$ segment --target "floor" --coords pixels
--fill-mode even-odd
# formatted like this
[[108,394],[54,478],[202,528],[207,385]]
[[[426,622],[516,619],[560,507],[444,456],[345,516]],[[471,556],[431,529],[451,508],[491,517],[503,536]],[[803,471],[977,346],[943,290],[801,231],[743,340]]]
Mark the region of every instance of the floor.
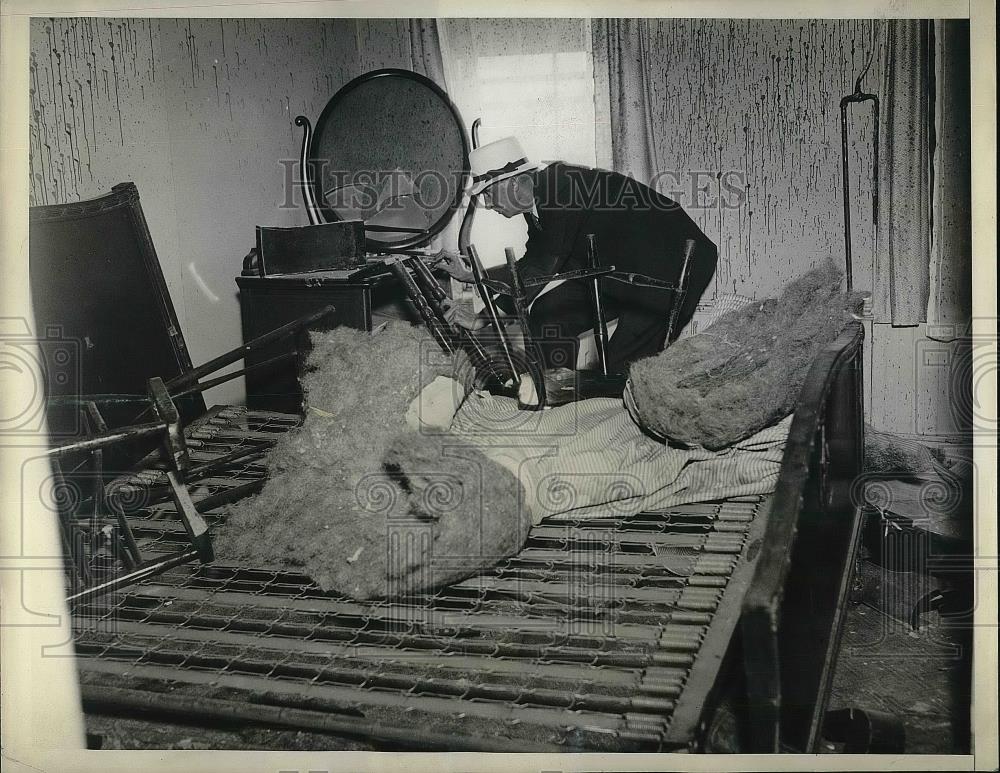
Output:
[[831,699],[831,708],[851,707],[888,713],[903,721],[906,754],[968,754],[970,750],[972,573],[968,563],[972,552],[972,460],[970,443],[958,437],[932,446],[943,465],[937,465],[937,474],[902,480],[879,480],[881,495],[889,498],[882,513],[868,512],[851,608],[849,609]]
[[[851,708],[888,713],[902,720],[905,736],[905,754],[960,754],[969,752],[968,717],[971,690],[966,654],[962,646],[966,631],[935,612],[923,615],[916,631],[909,624],[886,613],[886,604],[869,600],[849,607],[831,698],[831,709]],[[870,580],[885,580],[888,573],[871,562],[864,562],[860,573]],[[909,582],[916,588],[927,584],[925,577],[890,577],[890,580]],[[827,752],[835,749],[834,744],[827,744]]]

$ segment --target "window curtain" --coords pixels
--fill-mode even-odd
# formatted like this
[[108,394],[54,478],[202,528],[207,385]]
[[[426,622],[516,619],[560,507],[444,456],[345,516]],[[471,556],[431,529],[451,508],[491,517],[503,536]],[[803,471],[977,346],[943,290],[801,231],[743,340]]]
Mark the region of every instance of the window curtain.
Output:
[[879,136],[881,156],[879,195],[880,202],[874,268],[873,308],[876,321],[901,326],[912,326],[926,321],[930,286],[932,203],[932,157],[934,137],[933,48],[933,21],[913,19],[897,21],[886,26],[886,57],[879,88],[883,113]]
[[934,24],[935,58],[935,146],[933,174],[933,222],[928,323],[963,327],[971,318],[971,190],[970,75],[969,20],[936,20]]
[[614,170],[623,172],[644,183],[649,184],[660,167],[657,158],[653,120],[653,98],[650,91],[647,75],[655,71],[650,54],[650,26],[648,21],[640,19],[594,19],[593,24],[593,48],[595,76],[598,80],[598,92],[604,96],[610,108],[609,123],[610,127],[611,165]]
[[437,19],[414,18],[410,19],[359,19],[355,21],[356,49],[360,73],[383,68],[393,68],[408,69],[426,76],[444,88],[445,81]]
[[437,19],[408,19],[411,68],[429,78],[447,91],[441,44]]
[[[481,119],[480,140],[482,145],[510,135],[518,137],[529,159],[541,163],[558,160],[590,166],[596,164],[595,137],[607,121],[595,115],[594,79],[589,18],[451,18],[439,20],[438,29],[449,96],[457,107],[469,131],[476,118]],[[485,265],[503,265],[505,246],[520,254],[528,236],[524,218],[507,218],[479,207],[473,221],[471,237]],[[456,249],[458,229],[468,201],[466,197],[458,213],[443,234],[443,247]]]

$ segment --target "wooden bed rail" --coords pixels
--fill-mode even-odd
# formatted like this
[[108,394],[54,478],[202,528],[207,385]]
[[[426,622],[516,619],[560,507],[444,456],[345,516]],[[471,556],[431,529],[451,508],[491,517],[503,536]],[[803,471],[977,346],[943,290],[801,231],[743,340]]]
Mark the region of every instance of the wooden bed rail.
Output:
[[863,465],[862,325],[854,323],[814,361],[800,392],[755,573],[743,603],[741,634],[753,752],[816,752],[828,700],[846,601],[852,580],[861,523],[861,508],[851,492]]

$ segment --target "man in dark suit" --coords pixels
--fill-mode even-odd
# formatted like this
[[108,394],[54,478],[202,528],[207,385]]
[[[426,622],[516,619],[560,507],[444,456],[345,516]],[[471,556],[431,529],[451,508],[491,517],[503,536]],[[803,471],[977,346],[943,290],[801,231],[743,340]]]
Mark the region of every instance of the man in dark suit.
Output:
[[[677,203],[623,174],[555,162],[540,170],[528,162],[515,139],[507,138],[472,151],[473,195],[480,195],[485,206],[508,217],[522,215],[528,220],[528,239],[524,255],[516,264],[523,279],[588,267],[587,234],[595,234],[599,263],[676,284],[680,278],[685,241],[692,238],[696,244],[689,270],[688,290],[679,312],[674,335],[686,324],[715,272],[717,249]],[[601,294],[607,320],[619,320],[608,344],[608,372],[625,372],[630,361],[660,352],[664,345],[674,296],[668,291],[602,279]],[[594,326],[589,280],[567,281],[542,293],[543,288],[528,288],[529,324],[536,339],[555,332],[564,339],[572,339]],[[542,349],[546,367],[575,365],[576,352],[545,345]],[[471,281],[471,276],[457,255],[451,255],[446,270],[461,281]],[[451,313],[456,322],[475,329],[483,323],[454,306]],[[510,282],[509,270],[505,265],[488,270],[490,277]],[[510,312],[509,299],[499,297],[498,304]]]

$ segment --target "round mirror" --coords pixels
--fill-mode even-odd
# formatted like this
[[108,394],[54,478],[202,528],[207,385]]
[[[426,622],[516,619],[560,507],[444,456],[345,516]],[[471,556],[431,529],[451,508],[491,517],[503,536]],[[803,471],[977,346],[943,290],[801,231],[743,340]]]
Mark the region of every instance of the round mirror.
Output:
[[468,146],[461,118],[443,90],[428,78],[407,70],[387,69],[370,72],[350,81],[332,97],[317,121],[310,147],[310,163],[316,202],[325,221],[360,219],[365,221],[368,250],[378,252],[423,245],[443,229],[460,203],[468,172]]

